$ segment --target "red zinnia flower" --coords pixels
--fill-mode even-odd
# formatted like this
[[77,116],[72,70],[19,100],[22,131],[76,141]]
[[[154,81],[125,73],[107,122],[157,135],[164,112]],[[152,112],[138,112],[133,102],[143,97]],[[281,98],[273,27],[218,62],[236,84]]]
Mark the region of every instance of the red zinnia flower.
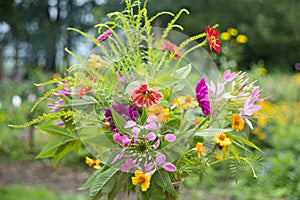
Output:
[[210,47],[210,51],[211,53],[213,52],[212,49],[214,49],[219,55],[220,53],[220,48],[221,50],[220,41],[218,38],[218,31],[216,30],[212,27],[211,29],[209,25],[206,27],[207,41],[207,42]]
[[138,87],[140,88],[133,89],[133,91],[128,94],[131,96],[133,103],[140,107],[144,106],[149,107],[156,105],[160,103],[160,99],[163,97],[162,93],[158,92],[159,88],[148,88],[148,87],[147,83],[143,83]]

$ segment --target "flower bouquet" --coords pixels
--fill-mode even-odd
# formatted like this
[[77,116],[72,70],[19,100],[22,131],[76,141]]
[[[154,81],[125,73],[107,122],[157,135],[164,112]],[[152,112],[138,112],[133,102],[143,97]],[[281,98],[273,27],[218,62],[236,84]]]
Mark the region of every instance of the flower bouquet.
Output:
[[[15,126],[21,128],[44,121],[38,128],[49,133],[57,138],[48,143],[36,158],[54,157],[54,165],[70,151],[77,150],[83,146],[91,153],[86,158],[86,163],[97,169],[80,189],[90,189],[89,199],[98,199],[106,194],[109,199],[114,199],[120,191],[135,192],[137,199],[180,199],[180,187],[184,179],[190,175],[201,174],[209,167],[226,160],[232,160],[231,169],[249,168],[256,178],[254,169],[262,158],[252,152],[261,150],[248,139],[248,134],[243,131],[245,123],[252,129],[253,114],[261,108],[254,104],[263,100],[260,96],[261,89],[255,82],[249,82],[249,78],[245,72],[231,72],[227,70],[222,76],[203,46],[208,45],[210,53],[220,53],[220,42],[216,28],[208,25],[203,33],[188,37],[173,29],[183,29],[176,22],[180,16],[189,11],[182,9],[176,14],[168,12],[160,12],[148,18],[146,6],[147,1],[143,4],[138,0],[125,0],[126,7],[123,12],[114,12],[107,15],[109,21],[96,25],[100,35],[96,38],[75,28],[68,28],[91,40],[96,46],[87,59],[80,57],[68,49],[65,50],[81,62],[67,69],[67,76],[36,85],[56,84],[56,87],[48,92],[37,101],[32,110],[42,101],[48,99],[51,111],[23,125]],[[169,15],[173,17],[165,29],[151,26],[160,15]]]

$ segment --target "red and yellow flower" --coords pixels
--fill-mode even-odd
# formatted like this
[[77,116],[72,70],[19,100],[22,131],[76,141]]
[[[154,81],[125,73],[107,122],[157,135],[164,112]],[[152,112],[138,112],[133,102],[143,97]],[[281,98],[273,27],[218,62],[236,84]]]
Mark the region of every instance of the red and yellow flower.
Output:
[[212,26],[212,29],[209,25],[206,27],[207,43],[210,47],[210,51],[212,54],[213,50],[211,49],[213,49],[219,54],[220,54],[221,44],[220,46],[220,41],[218,37],[218,33],[219,34],[217,30],[215,30]]

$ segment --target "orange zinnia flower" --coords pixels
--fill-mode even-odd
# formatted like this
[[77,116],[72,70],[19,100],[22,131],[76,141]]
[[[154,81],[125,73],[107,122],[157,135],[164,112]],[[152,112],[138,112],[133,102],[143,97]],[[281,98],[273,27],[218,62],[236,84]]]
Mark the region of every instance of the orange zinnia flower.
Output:
[[240,115],[238,114],[233,114],[232,117],[232,128],[236,130],[236,131],[240,131],[244,129],[244,121]]

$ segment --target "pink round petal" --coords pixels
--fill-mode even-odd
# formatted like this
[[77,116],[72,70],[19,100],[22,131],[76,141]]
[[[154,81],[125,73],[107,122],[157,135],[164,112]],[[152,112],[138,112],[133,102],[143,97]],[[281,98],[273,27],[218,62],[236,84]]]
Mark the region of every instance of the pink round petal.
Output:
[[163,165],[164,164],[166,160],[166,156],[162,154],[158,154],[156,157],[156,161],[158,165]]
[[158,139],[154,144],[152,149],[153,151],[157,149],[160,145],[160,140]]
[[176,166],[171,163],[167,162],[168,163],[163,164],[163,168],[167,171],[169,172],[173,172],[177,170]]
[[136,122],[135,122],[131,120],[129,121],[127,121],[124,126],[124,128],[131,128],[135,126],[136,126]]
[[120,133],[117,133],[113,135],[113,139],[116,143],[121,144],[121,137]]
[[152,132],[149,132],[147,136],[146,137],[147,142],[148,141],[152,141],[156,139],[156,134]]
[[145,126],[145,129],[150,130],[157,130],[157,124],[155,122],[151,122]]
[[166,134],[164,138],[166,140],[169,142],[174,142],[176,140],[176,136],[173,134]]

